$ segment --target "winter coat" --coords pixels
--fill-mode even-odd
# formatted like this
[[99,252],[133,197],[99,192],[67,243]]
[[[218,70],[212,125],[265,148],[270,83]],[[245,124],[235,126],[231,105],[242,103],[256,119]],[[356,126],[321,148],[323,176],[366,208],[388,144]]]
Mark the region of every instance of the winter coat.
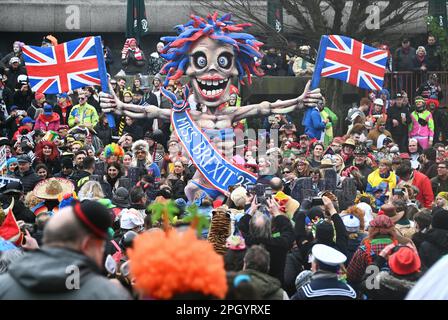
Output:
[[184,178],[183,180],[179,178],[174,174],[170,174],[167,178],[171,187],[172,191],[172,198],[175,199],[182,198],[186,200],[188,200],[185,194],[185,191],[186,183]]
[[319,110],[316,108],[308,108],[305,113],[302,123],[302,124],[305,128],[305,134],[307,134],[310,139],[315,139],[320,140],[323,133],[326,127],[326,125],[324,121],[323,123],[322,117]]
[[269,239],[262,239],[255,237],[249,233],[249,224],[252,217],[253,216],[245,214],[239,221],[237,225],[242,234],[247,246],[263,244],[268,252],[270,253],[270,265],[269,274],[274,277],[283,282],[284,278],[284,272],[287,254],[294,242],[294,234],[293,227],[290,220],[285,215],[280,215],[273,218],[271,222],[272,228],[272,237]]
[[360,283],[363,279],[364,274],[366,270],[367,266],[374,263],[375,259],[384,248],[388,245],[393,243],[398,244],[398,240],[392,240],[390,236],[382,235],[384,236],[379,236],[375,239],[365,238],[359,247],[354,254],[348,266],[347,271],[347,280],[353,285]]
[[403,48],[398,48],[396,51],[395,55],[394,64],[395,66],[394,71],[412,71],[414,68],[414,58],[416,50],[412,47],[408,47],[408,51],[403,50]]
[[112,143],[112,137],[114,134],[114,133],[113,129],[108,126],[109,125],[105,126],[103,124],[99,123],[94,128],[97,133],[97,136],[101,141],[104,147],[105,146],[111,143]]
[[[112,283],[108,279],[101,275],[101,271],[92,260],[78,252],[62,248],[55,248],[45,247],[42,249],[28,252],[22,257],[12,263],[9,269],[9,272],[0,276],[0,300],[7,300],[15,299],[22,300],[36,300],[40,299],[49,300],[63,299],[64,300],[124,300],[130,299],[129,293],[124,289]],[[76,277],[78,273],[80,278],[77,284]],[[73,281],[69,282],[71,274],[73,277]],[[73,285],[73,288],[67,287],[67,284]],[[75,289],[78,283],[79,288]],[[75,272],[77,269],[79,273]]]
[[[70,127],[74,127],[76,125],[88,125],[90,124],[93,128],[98,123],[99,119],[98,114],[95,108],[89,104],[85,103],[83,106],[79,105],[74,106],[70,113],[69,120],[68,118],[68,123]],[[75,125],[75,118],[78,117],[79,119],[79,123]]]
[[412,185],[418,188],[419,192],[416,196],[416,200],[417,200],[426,208],[431,208],[432,203],[434,199],[434,195],[430,179],[419,171],[414,170],[414,176],[413,180]]
[[122,59],[122,64],[124,72],[125,70],[126,75],[134,75],[138,73],[144,73],[146,68],[147,62],[147,61],[143,52],[142,50],[141,52],[142,56],[142,60],[137,60],[135,57],[134,51],[130,50],[129,50],[127,55],[125,59]]
[[64,111],[59,105],[55,105],[53,111],[59,115],[60,119],[60,124],[63,125],[68,125],[68,119],[71,112],[72,107],[71,106],[67,106]]
[[4,86],[2,90],[0,86],[0,93],[1,99],[5,104],[7,108],[8,114],[10,111],[10,107],[14,104],[14,100],[13,95],[14,97],[14,92],[9,89],[8,87]]
[[396,187],[397,181],[398,179],[396,175],[393,171],[390,171],[388,177],[384,178],[380,176],[380,174],[379,169],[377,169],[371,173],[368,177],[368,184],[366,190],[369,193],[371,193],[373,188],[377,187],[381,184],[385,184],[387,185],[389,190],[387,191],[392,191],[392,189]]
[[17,83],[17,79],[19,76],[20,75],[27,75],[26,68],[23,66],[19,66],[17,69],[9,68],[9,70],[5,73],[7,77],[7,78],[6,84],[8,88],[10,88],[13,92],[16,87]]
[[23,174],[22,175],[18,169],[15,173],[15,178],[20,179],[21,182],[23,186],[24,192],[25,193],[27,193],[33,190],[35,186],[41,179],[34,171],[34,170],[30,168],[30,170],[29,170]]
[[427,176],[430,179],[435,178],[437,175],[437,164],[435,161],[429,160],[428,161],[428,162],[422,165],[421,169],[420,167],[420,172]]
[[28,88],[28,91],[24,92],[20,90],[16,90],[13,94],[13,104],[19,106],[17,107],[21,110],[26,110],[31,106],[33,99],[34,95],[31,90],[31,88]]
[[33,165],[34,168],[37,164],[41,163],[45,164],[49,171],[50,176],[53,176],[61,171],[61,161],[58,157],[53,160],[45,159],[36,159]]
[[359,233],[353,233],[348,235],[347,250],[347,255],[346,253],[347,259],[345,265],[348,266],[353,256],[358,248],[362,242],[367,236],[367,234],[362,232],[357,232]]
[[285,296],[279,280],[267,274],[258,271],[247,269],[238,274],[247,275],[251,278],[250,282],[259,296],[263,300],[284,300]]
[[[267,76],[277,76],[279,71],[282,66],[282,62],[280,57],[276,54],[267,53],[263,58],[261,63],[261,67]],[[267,65],[269,65],[273,68],[269,69],[268,69]]]
[[47,131],[51,130],[56,132],[59,130],[60,122],[60,117],[57,113],[53,112],[50,116],[48,116],[44,114],[43,113],[38,116],[36,122],[34,126],[34,130],[38,130]]
[[440,46],[436,44],[432,45],[427,44],[425,45],[426,53],[427,65],[428,71],[440,71],[442,70],[441,61],[441,50]]
[[[411,114],[411,123],[409,129],[409,137],[434,137],[434,123],[432,115],[430,111],[426,110],[422,112],[413,111]],[[419,119],[420,121],[422,123],[419,123]]]
[[338,279],[337,275],[336,273],[326,272],[320,270],[313,274],[309,283],[303,285],[291,299],[292,300],[349,300],[356,299],[357,294],[351,286]]
[[[391,133],[393,137],[402,137],[408,135],[408,128],[411,122],[411,114],[407,106],[396,107],[398,106],[393,106],[388,109],[387,114],[386,129]],[[399,124],[395,128],[393,125],[393,120],[397,120]],[[401,116],[403,113],[405,117],[403,122]]]
[[[22,220],[26,223],[31,223],[32,225],[35,221],[35,216],[33,212],[27,207],[25,205],[19,198],[20,197],[16,196],[14,198],[14,206],[12,210],[14,214],[16,221]],[[1,194],[0,197],[0,202],[3,206],[4,207],[9,206],[12,200],[13,196],[9,195]]]
[[127,133],[132,136],[133,140],[134,141],[142,139],[144,135],[143,128],[135,123],[133,123],[132,126],[130,126],[126,125],[123,130],[123,133]]
[[431,183],[433,191],[434,194],[436,195],[441,192],[444,191],[448,191],[448,179],[444,180],[440,179],[438,176],[432,179],[431,178]]
[[26,109],[27,113],[28,116],[35,120],[36,120],[39,115],[43,112],[43,105],[41,106],[40,107],[34,99],[31,103],[31,105]]
[[414,275],[406,276],[402,276],[394,275],[387,271],[382,271],[377,274],[375,278],[375,282],[379,284],[379,289],[370,289],[365,288],[365,283],[363,283],[363,292],[365,292],[367,296],[368,300],[404,300],[408,293],[414,286],[419,278]]
[[434,228],[425,233],[423,239],[424,239],[419,248],[419,253],[421,260],[423,268],[428,269],[433,265],[444,255],[448,253],[448,230]]

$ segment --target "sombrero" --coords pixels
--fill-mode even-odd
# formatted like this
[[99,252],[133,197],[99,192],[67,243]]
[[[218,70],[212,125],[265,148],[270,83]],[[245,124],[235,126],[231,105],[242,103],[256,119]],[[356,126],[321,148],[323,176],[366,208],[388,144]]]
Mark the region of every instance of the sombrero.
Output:
[[60,195],[63,196],[66,194],[74,192],[74,186],[70,180],[62,178],[50,178],[39,182],[35,187],[33,191],[35,196],[41,199],[50,200],[57,200]]

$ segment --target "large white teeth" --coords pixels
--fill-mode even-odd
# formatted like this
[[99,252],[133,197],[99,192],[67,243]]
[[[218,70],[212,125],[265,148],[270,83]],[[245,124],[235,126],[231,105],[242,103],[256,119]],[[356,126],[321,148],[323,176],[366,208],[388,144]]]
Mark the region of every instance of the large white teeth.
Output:
[[221,85],[224,81],[225,80],[220,80],[219,82]]
[[212,95],[212,91],[207,91],[207,95],[210,96]]
[[219,89],[218,91],[217,89],[217,94],[221,94],[223,91],[223,89]]
[[216,86],[220,83],[217,81],[213,81],[213,85]]
[[210,86],[212,85],[212,81],[207,81],[207,85]]
[[212,95],[215,95],[216,94],[216,90],[212,90]]
[[205,95],[207,95],[207,91],[204,89],[202,89],[202,93]]

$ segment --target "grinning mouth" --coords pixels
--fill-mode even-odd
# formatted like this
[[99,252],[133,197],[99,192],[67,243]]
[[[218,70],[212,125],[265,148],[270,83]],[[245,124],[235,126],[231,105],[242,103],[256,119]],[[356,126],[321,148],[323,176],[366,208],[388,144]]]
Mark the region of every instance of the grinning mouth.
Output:
[[223,79],[207,80],[203,80],[196,78],[197,83],[202,96],[207,97],[216,97],[222,94],[224,91],[228,83],[229,79]]

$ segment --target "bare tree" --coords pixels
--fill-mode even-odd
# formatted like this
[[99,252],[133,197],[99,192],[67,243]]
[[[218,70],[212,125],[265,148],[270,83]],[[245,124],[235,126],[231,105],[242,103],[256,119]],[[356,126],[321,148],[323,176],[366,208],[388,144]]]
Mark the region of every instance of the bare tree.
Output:
[[[411,25],[426,16],[428,12],[428,0],[403,0],[383,1],[361,0],[352,1],[338,0],[279,0],[288,18],[284,24],[282,33],[278,33],[275,28],[267,23],[267,10],[266,1],[250,0],[223,0],[219,1],[199,0],[200,6],[194,6],[193,10],[200,14],[216,11],[221,13],[230,12],[239,20],[252,23],[255,31],[263,40],[269,40],[269,44],[282,48],[286,47],[289,39],[299,38],[317,49],[321,35],[329,34],[342,34],[364,42],[371,42],[376,40],[384,41],[385,32],[396,31],[394,35],[404,33],[398,29],[404,25]],[[320,84],[329,101],[341,120],[341,127],[347,111],[342,107],[342,92],[343,82],[331,79],[326,79]],[[371,18],[370,8],[379,8],[379,28],[369,28],[366,22]],[[395,37],[389,37],[388,41],[395,41]]]

